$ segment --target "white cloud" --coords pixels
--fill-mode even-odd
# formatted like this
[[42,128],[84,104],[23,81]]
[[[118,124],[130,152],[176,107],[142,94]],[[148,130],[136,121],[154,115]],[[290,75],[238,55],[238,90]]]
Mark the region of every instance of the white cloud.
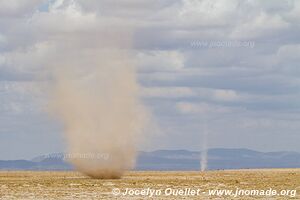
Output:
[[142,96],[150,98],[170,98],[191,97],[195,97],[196,95],[196,94],[191,88],[183,87],[143,87],[141,90],[141,92]]
[[235,101],[239,100],[239,96],[238,95],[235,91],[231,90],[227,90],[219,89],[214,91],[214,99],[221,101]]
[[196,26],[202,25],[203,26],[227,25],[233,20],[233,16],[239,4],[239,2],[235,0],[207,0],[197,1],[199,0],[183,0],[183,5],[179,13],[179,18],[184,25],[188,24]]
[[286,17],[295,23],[296,22],[298,22],[300,18],[300,2],[296,0],[295,1],[291,1],[290,4],[292,7],[291,11],[286,14]]
[[289,27],[289,23],[284,20],[281,15],[275,14],[271,15],[264,12],[261,12],[256,16],[252,19],[245,21],[244,21],[235,28],[231,34],[231,38],[242,39],[254,39],[260,37],[265,37],[273,34],[279,31],[285,30]]
[[228,107],[205,103],[196,103],[184,102],[180,102],[176,104],[176,107],[179,112],[185,114],[200,114],[204,115],[219,114],[229,113],[233,110],[232,109]]
[[277,52],[277,56],[279,60],[283,61],[298,60],[300,59],[300,44],[292,44],[288,45],[284,45],[279,48]]
[[80,32],[97,29],[97,24],[96,17],[95,13],[84,13],[79,5],[75,1],[67,4],[60,4],[64,1],[56,1],[54,5],[50,6],[49,12],[38,12],[34,14],[30,20],[30,25],[33,27],[37,34],[42,34],[50,36],[50,34],[54,34],[55,37],[58,34],[64,34]]
[[3,17],[19,17],[23,16],[28,13],[32,12],[33,10],[37,9],[37,6],[45,0],[25,0],[27,1],[21,0],[3,0],[1,1],[0,2],[0,16]]
[[183,54],[177,51],[143,51],[145,52],[141,52],[137,53],[137,58],[139,69],[142,71],[174,71],[182,69],[184,66],[184,58]]

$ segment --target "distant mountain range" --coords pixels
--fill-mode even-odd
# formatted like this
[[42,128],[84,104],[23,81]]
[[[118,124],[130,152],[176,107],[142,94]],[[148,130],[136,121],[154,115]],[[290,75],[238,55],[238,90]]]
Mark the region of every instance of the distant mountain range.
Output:
[[[209,149],[207,153],[208,161],[207,159],[208,166],[208,170],[229,169],[267,168],[300,168],[300,153],[294,152],[260,152],[247,149],[231,149],[217,148],[215,149]],[[139,152],[135,171],[136,170],[200,170],[200,162],[201,152],[197,151],[177,150],[156,150],[158,151],[146,152],[143,151]],[[64,154],[60,153],[58,154],[54,154],[39,156],[31,160],[0,160],[0,170],[72,170],[72,166],[64,160]]]

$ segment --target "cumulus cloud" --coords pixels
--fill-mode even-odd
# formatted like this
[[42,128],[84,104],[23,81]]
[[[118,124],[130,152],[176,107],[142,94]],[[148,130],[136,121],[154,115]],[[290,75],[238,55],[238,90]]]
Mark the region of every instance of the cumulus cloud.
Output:
[[214,97],[216,100],[227,101],[237,101],[239,98],[238,94],[235,91],[231,90],[223,90],[219,89],[221,90],[216,90],[214,93]]
[[233,38],[242,39],[246,38],[251,39],[261,37],[266,37],[271,35],[279,31],[286,30],[288,29],[289,25],[289,23],[283,19],[283,16],[275,14],[269,14],[265,12],[261,12],[256,16],[252,19],[248,21],[246,21],[242,24],[236,27],[231,34],[232,39]]
[[174,71],[182,69],[184,66],[184,58],[183,54],[177,51],[148,51],[144,52],[141,52],[137,53],[137,59],[140,69],[140,71]]
[[[196,104],[197,103],[182,102],[180,102],[176,104],[178,111],[185,114],[199,114],[206,115],[214,113],[212,114],[218,114],[227,113],[231,111],[231,109],[227,107],[219,106],[211,104],[204,103],[200,103]],[[204,116],[203,116],[204,118],[206,117]]]
[[17,0],[11,0],[9,1],[1,1],[0,4],[0,16],[3,17],[22,17],[27,14],[30,13],[38,7],[38,5],[45,1],[46,0],[29,0],[25,1]]
[[144,87],[142,90],[141,94],[145,97],[148,98],[172,98],[189,97],[193,97],[197,95],[195,91],[194,92],[191,88],[185,87]]

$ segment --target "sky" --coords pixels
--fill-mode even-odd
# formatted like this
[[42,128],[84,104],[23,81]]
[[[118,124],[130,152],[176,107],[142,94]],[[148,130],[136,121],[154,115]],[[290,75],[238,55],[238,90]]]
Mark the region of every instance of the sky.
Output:
[[[229,148],[248,148],[261,151],[300,151],[300,65],[300,0],[248,0],[244,1],[232,0],[122,0],[12,0],[0,2],[0,159],[12,159],[31,158],[38,155],[64,151],[65,146],[62,125],[47,112],[48,99],[47,82],[50,76],[46,66],[54,60],[52,44],[67,41],[97,46],[97,31],[101,28],[125,27],[132,29],[131,40],[132,46],[129,50],[135,60],[142,101],[151,114],[151,121],[145,129],[145,135],[139,145],[139,150],[176,149],[201,150],[204,132],[207,132],[207,147],[212,148],[220,147]],[[77,41],[78,35],[87,41]],[[65,51],[58,52],[63,56]]]

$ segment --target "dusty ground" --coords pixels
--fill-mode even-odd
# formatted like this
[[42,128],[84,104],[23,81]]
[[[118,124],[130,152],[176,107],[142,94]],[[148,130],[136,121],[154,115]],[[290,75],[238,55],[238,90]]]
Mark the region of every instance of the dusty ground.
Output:
[[[192,172],[127,172],[122,179],[112,180],[101,180],[91,179],[76,172],[23,172],[25,171],[0,172],[0,199],[6,200],[19,199],[271,199],[300,199],[300,169],[280,169],[276,170],[248,170],[226,171]],[[271,188],[279,192],[282,190],[297,190],[295,198],[290,195],[262,196],[241,196],[235,197],[226,195],[216,196],[209,196],[209,190],[219,189],[234,190],[237,188],[254,190],[267,190]],[[194,195],[174,195],[166,196],[165,191],[168,187],[170,191],[176,191],[176,189],[184,189],[189,188],[195,190],[199,189],[200,193]],[[144,190],[144,195],[113,195],[112,192],[115,187],[114,192],[125,192],[127,187],[140,193]],[[151,198],[146,193],[148,188],[154,191],[161,191],[161,193]]]

